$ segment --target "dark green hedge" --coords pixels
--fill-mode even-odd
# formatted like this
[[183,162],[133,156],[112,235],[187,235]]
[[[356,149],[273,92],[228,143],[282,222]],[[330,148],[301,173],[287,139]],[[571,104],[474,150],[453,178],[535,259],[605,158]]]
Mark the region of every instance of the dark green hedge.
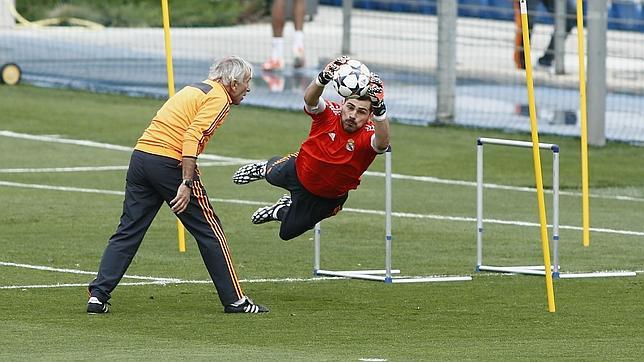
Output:
[[[16,8],[21,15],[31,21],[47,18],[57,18],[74,17],[93,21],[107,26],[122,27],[162,27],[161,6],[161,0],[16,0]],[[267,0],[168,0],[170,9],[171,23],[172,27],[200,27],[223,26],[255,22],[265,17],[268,13]]]

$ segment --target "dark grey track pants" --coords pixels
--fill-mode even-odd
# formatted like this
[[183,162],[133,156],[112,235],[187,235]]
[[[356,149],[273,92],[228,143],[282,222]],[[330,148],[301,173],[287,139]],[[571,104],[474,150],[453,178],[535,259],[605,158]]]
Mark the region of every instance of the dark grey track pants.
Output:
[[[89,285],[89,293],[104,302],[111,298],[111,293],[124,275],[139,247],[148,229],[164,201],[168,203],[173,199],[182,180],[182,170],[179,161],[166,157],[154,155],[135,150],[132,155],[127,174],[123,211],[117,230],[110,239],[102,257],[97,277]],[[196,174],[190,202],[186,210],[177,216],[196,240],[203,260],[217,290],[222,305],[231,304],[243,297],[243,293],[236,275],[221,223],[209,201],[205,189]]]

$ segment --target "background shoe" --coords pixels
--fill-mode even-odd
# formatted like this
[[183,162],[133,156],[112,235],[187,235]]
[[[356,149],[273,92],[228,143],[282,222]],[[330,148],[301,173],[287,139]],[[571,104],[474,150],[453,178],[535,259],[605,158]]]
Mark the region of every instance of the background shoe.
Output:
[[284,67],[284,61],[281,59],[270,58],[262,65],[262,69],[266,71],[273,71],[282,70]]
[[251,299],[245,296],[244,296],[241,301],[228,305],[224,307],[224,313],[266,313],[270,311],[267,307],[257,304],[253,303]]
[[274,204],[270,206],[261,207],[255,211],[251,217],[251,222],[254,224],[262,224],[270,221],[279,220],[277,217],[277,213],[281,208],[290,206],[292,202],[289,194],[285,194]]
[[108,302],[102,303],[98,298],[94,297],[90,297],[87,304],[87,313],[92,314],[96,314],[107,313],[109,308],[108,307],[109,303]]
[[304,48],[302,47],[294,47],[293,50],[294,64],[294,68],[300,68],[304,67],[305,63]]
[[548,53],[547,53],[538,59],[538,63],[539,65],[544,67],[548,67],[552,66],[553,60],[554,60],[554,56],[552,54]]
[[232,177],[233,183],[238,184],[246,184],[258,180],[265,178],[266,169],[267,161],[249,164],[242,166],[236,171]]

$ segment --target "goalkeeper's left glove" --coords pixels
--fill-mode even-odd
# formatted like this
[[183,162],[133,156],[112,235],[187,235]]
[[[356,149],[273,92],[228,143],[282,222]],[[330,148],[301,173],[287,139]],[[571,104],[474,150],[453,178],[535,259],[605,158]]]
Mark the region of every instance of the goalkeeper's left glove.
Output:
[[371,103],[371,108],[373,115],[372,119],[375,121],[380,122],[384,121],[386,118],[386,107],[384,101],[384,85],[378,74],[372,72],[371,74],[369,86],[367,93],[369,95]]

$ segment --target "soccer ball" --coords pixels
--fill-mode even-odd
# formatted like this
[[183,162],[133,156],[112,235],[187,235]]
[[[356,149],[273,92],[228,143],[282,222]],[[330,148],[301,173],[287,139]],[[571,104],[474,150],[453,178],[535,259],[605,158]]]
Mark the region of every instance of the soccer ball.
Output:
[[333,80],[334,87],[341,96],[345,98],[358,98],[366,95],[371,74],[367,66],[357,60],[351,59],[345,64],[341,65],[335,73]]

